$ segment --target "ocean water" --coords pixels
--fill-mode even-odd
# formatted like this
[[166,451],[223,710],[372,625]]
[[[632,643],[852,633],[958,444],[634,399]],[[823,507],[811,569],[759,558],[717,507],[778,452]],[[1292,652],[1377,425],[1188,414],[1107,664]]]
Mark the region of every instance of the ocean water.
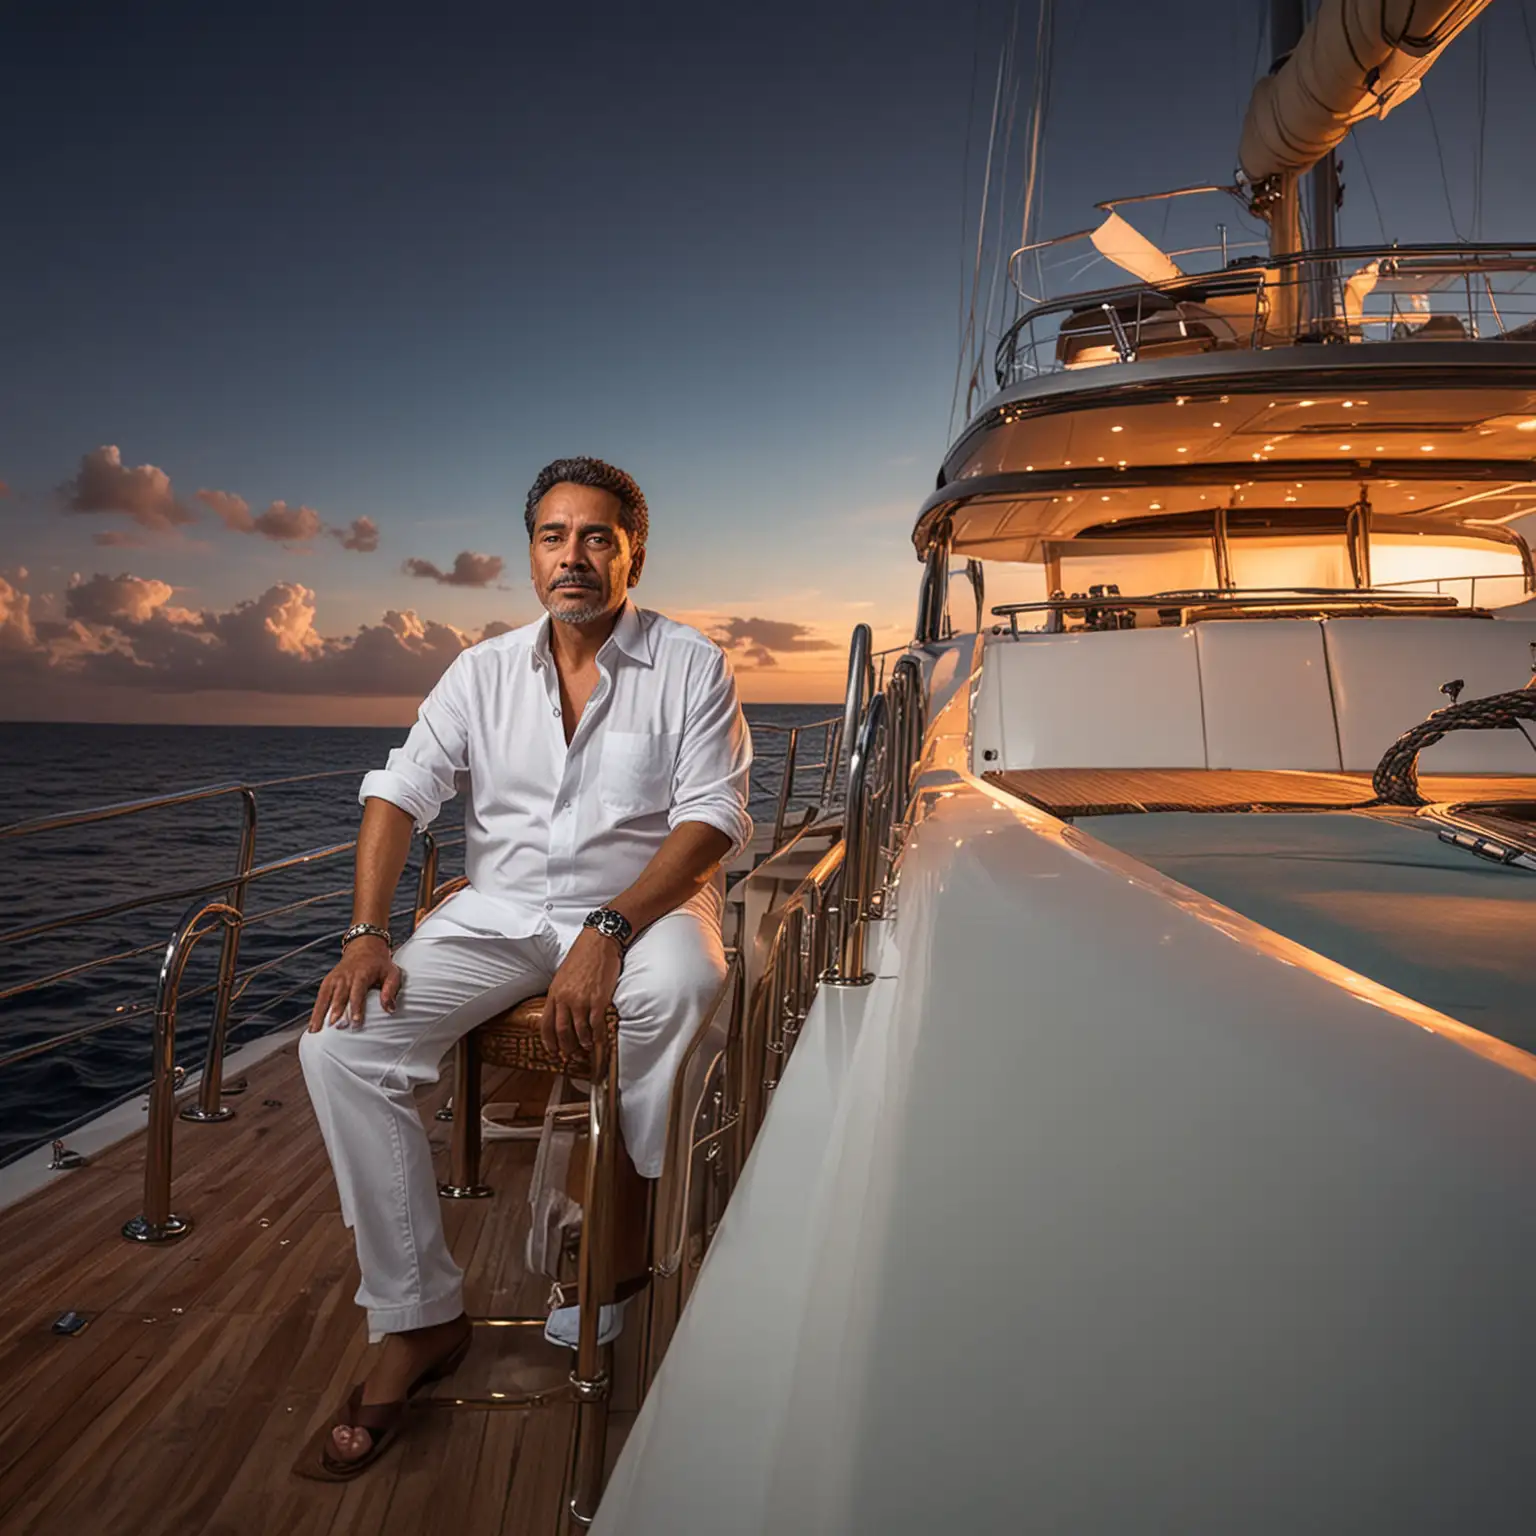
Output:
[[[0,998],[0,1058],[81,1030],[84,1038],[0,1067],[0,1165],[148,1087],[154,1001],[165,943],[191,905],[210,898],[191,889],[228,879],[236,867],[242,821],[241,796],[225,793],[195,802],[59,831],[0,840],[0,994],[65,970],[74,975]],[[0,726],[0,828],[40,817],[218,785],[257,785],[257,865],[348,841],[356,834],[358,778],[403,738],[403,728],[168,727],[7,723]],[[253,883],[245,905],[251,921],[239,940],[240,990],[230,1015],[231,1044],[288,1026],[309,1010],[315,985],[334,961],[336,937],[350,917],[351,853],[342,853]],[[752,811],[760,827],[772,824],[786,737],[772,729],[825,719],[833,706],[748,706],[756,757]],[[190,1070],[201,1064],[211,1017],[221,933],[214,930],[195,947],[183,977],[176,1060]],[[54,919],[153,896],[153,904],[33,937],[26,930]],[[415,850],[397,894],[397,926],[407,927],[419,864]],[[450,845],[462,833],[461,805],[446,805],[432,831]],[[461,872],[461,848],[447,845],[440,856],[440,876]],[[820,756],[819,732],[806,740],[801,758]]]

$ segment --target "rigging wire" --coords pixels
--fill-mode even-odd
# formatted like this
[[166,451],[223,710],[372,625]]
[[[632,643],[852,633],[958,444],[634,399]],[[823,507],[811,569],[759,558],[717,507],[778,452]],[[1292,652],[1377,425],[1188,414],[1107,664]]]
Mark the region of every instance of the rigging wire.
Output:
[[[1054,16],[1050,0],[1040,0],[1036,37],[1034,89],[1028,126],[1028,143],[1022,216],[1020,246],[1029,245],[1038,219],[1041,196],[1041,150],[1050,107],[1054,48]],[[1043,293],[1044,279],[1040,251],[1035,251],[1037,282]]]
[[954,416],[958,405],[960,386],[966,364],[973,351],[976,326],[976,313],[984,248],[988,206],[991,188],[993,158],[996,146],[998,118],[1004,81],[1005,58],[1000,57],[994,95],[986,161],[984,171],[974,259],[968,320],[962,336],[951,407],[950,434],[953,438]]
[[1476,107],[1478,124],[1473,163],[1473,205],[1472,222],[1473,238],[1481,241],[1483,230],[1483,201],[1488,102],[1488,29],[1485,18],[1476,28]]
[[960,257],[957,302],[957,362],[949,422],[949,439],[953,437],[955,407],[966,348],[966,286],[965,271],[968,236],[968,186],[979,74],[982,13],[983,0],[976,0],[976,11],[972,66],[961,167],[960,224]]
[[1467,241],[1467,236],[1461,232],[1453,205],[1441,138],[1426,79],[1421,88],[1420,93],[1425,103],[1436,149],[1442,187],[1452,231],[1459,240]]
[[1356,135],[1354,124],[1349,129],[1349,139],[1363,175],[1376,216],[1382,244],[1390,244],[1381,207],[1361,144]]

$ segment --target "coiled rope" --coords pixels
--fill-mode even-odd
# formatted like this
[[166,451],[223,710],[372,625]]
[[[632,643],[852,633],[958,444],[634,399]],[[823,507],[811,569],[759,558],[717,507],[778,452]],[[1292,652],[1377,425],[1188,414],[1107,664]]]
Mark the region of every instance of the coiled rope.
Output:
[[1380,804],[1414,807],[1429,803],[1418,790],[1418,753],[1441,740],[1446,734],[1460,730],[1520,729],[1522,721],[1536,721],[1536,688],[1526,686],[1521,689],[1455,703],[1436,711],[1398,738],[1382,757],[1373,775],[1373,788]]

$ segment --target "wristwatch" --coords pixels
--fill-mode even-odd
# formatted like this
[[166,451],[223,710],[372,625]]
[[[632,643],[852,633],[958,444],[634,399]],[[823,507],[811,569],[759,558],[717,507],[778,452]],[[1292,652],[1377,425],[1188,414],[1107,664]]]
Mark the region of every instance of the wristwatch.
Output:
[[599,933],[616,941],[622,956],[626,951],[633,938],[633,929],[628,919],[621,913],[611,907],[601,907],[587,914],[583,926],[593,929]]

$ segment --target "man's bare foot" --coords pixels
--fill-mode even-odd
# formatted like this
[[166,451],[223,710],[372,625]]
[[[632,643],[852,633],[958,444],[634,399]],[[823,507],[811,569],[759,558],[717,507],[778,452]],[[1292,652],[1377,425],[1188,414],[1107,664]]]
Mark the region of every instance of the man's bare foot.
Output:
[[[361,1401],[364,1405],[385,1404],[402,1401],[422,1373],[447,1356],[471,1332],[472,1326],[465,1314],[446,1323],[386,1336],[378,1359],[364,1381]],[[354,1461],[367,1454],[374,1441],[368,1429],[338,1424],[332,1431],[332,1453],[337,1461]]]

